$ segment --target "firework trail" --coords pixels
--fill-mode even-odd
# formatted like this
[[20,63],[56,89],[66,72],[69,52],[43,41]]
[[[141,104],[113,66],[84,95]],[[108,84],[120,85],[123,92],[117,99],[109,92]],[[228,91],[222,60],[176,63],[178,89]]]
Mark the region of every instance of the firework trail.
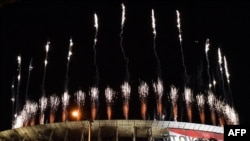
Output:
[[94,43],[93,47],[94,55],[94,63],[96,74],[96,82],[97,80],[96,84],[97,86],[99,79],[99,71],[98,66],[96,60],[96,46],[97,42],[98,28],[98,19],[97,14],[94,14],[94,26],[96,30],[95,33]]
[[[80,90],[78,90],[75,94],[76,100],[77,106],[78,104],[78,113],[80,113],[81,108],[81,104],[83,106],[85,102],[85,98],[86,96],[84,92]],[[77,120],[81,119],[80,118],[80,116],[77,116]]]
[[66,72],[65,81],[65,85],[64,90],[67,91],[68,91],[68,77],[69,65],[72,53],[72,49],[73,43],[71,38],[70,40],[69,48],[68,52],[67,61]]
[[112,116],[112,104],[114,101],[115,94],[114,90],[113,90],[109,87],[108,86],[105,90],[105,94],[107,107],[107,112],[108,120],[110,120]]
[[155,20],[156,22],[155,18],[154,11],[152,8],[152,14],[151,12],[152,16],[151,14],[152,22],[153,36],[154,34],[153,41],[153,46],[154,54],[156,58],[158,66],[158,73],[157,71],[159,77],[160,75],[161,77],[161,71],[160,70],[161,66],[160,62],[156,49],[156,40],[155,42],[156,38],[156,33],[157,35],[156,31],[156,27]]
[[193,97],[192,90],[189,88],[185,87],[184,92],[184,96],[187,108],[187,113],[189,122],[192,122],[192,107]]
[[42,96],[39,100],[39,106],[38,104],[40,111],[39,124],[44,124],[44,113],[47,107],[48,102],[48,98],[44,96]]
[[230,74],[229,74],[227,61],[225,55],[224,58],[224,66],[226,78],[227,78],[228,88],[231,100],[230,103],[231,101],[232,105],[234,105],[232,93],[230,86],[230,81],[229,77],[230,79]]
[[45,96],[45,80],[47,68],[48,60],[48,54],[50,46],[49,47],[50,43],[48,40],[46,46],[45,44],[45,49],[46,53],[44,63],[44,69],[43,80],[42,84],[43,88],[43,96]]
[[122,96],[124,100],[123,106],[123,110],[125,118],[126,119],[128,119],[129,107],[129,102],[131,90],[131,87],[128,82],[124,82],[121,87],[122,92]]
[[223,62],[221,52],[219,47],[218,49],[218,61],[220,70],[222,85],[222,91],[224,95],[224,97],[226,101],[227,102],[228,102],[228,98],[225,93],[224,86],[223,72],[222,64]]
[[19,100],[20,88],[21,74],[21,56],[19,56],[17,57],[18,65],[18,74],[17,78],[18,82],[17,86],[16,101],[16,113],[20,112],[19,111],[19,107],[20,105],[19,104]]
[[138,88],[138,91],[141,102],[141,113],[142,117],[145,121],[146,118],[147,106],[147,100],[149,88],[147,84],[147,83],[142,81]]
[[230,78],[229,80],[230,75],[228,70],[228,66],[227,61],[225,56],[222,58],[224,59],[224,63],[225,73],[227,79],[227,83],[230,84]]
[[198,94],[197,96],[196,94],[196,99],[197,103],[200,116],[201,123],[204,124],[205,122],[205,110],[204,112],[205,108],[204,110],[205,102],[205,98],[203,94]]
[[12,116],[15,117],[15,106],[14,108],[15,104],[15,79],[13,79],[12,82],[11,89],[12,95],[11,99],[12,105]]
[[175,86],[171,85],[170,88],[170,96],[172,104],[174,117],[174,121],[177,121],[178,114],[177,105],[178,94],[178,90]]
[[182,63],[184,70],[184,76],[185,80],[187,78],[186,65],[185,67],[184,56],[182,44],[182,34],[181,25],[180,18],[180,14],[178,10],[176,10],[177,18],[177,26],[179,33],[180,48],[181,50]]
[[99,98],[99,91],[97,87],[92,87],[90,90],[90,94],[89,92],[91,99],[91,114],[92,120],[95,120],[96,119],[97,107],[98,102]]
[[28,91],[30,78],[30,73],[33,68],[32,65],[32,58],[30,61],[29,67],[28,76],[26,88],[26,97],[25,98],[27,102],[28,96]]
[[208,98],[207,96],[208,100],[208,102],[207,100],[210,109],[211,115],[211,120],[213,125],[216,125],[216,121],[215,108],[216,98],[214,94],[213,95],[212,91],[209,90],[208,93]]
[[63,113],[62,114],[62,120],[64,123],[67,119],[67,107],[69,104],[70,94],[69,96],[68,92],[64,92],[64,93],[61,98],[62,102]]
[[129,60],[125,53],[123,46],[122,42],[123,44],[123,35],[122,37],[123,33],[124,25],[126,17],[125,19],[125,8],[124,4],[120,5],[122,6],[122,16],[121,25],[120,40],[120,46],[122,51],[123,57],[126,62],[126,81],[129,81],[129,73],[128,66]]
[[211,83],[210,70],[209,72],[210,68],[210,65],[208,55],[209,48],[210,46],[210,42],[208,38],[206,41],[205,47],[205,51],[207,64],[207,72],[209,85],[209,89],[211,89],[212,85]]
[[159,77],[157,83],[153,83],[154,92],[156,93],[157,97],[157,102],[156,100],[157,104],[157,113],[160,118],[162,117],[162,98],[164,89],[163,87],[163,83],[161,79]]
[[50,118],[49,122],[52,123],[54,123],[55,117],[55,112],[56,112],[58,107],[60,103],[60,101],[59,97],[54,94],[49,97],[50,99],[49,98],[50,102]]

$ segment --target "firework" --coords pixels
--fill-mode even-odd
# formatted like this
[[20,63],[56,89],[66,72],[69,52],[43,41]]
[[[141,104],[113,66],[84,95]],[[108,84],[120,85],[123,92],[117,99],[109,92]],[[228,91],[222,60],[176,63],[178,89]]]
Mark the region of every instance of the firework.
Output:
[[184,90],[184,96],[187,108],[187,113],[189,121],[190,122],[192,122],[192,107],[193,97],[192,90],[191,89],[186,87]]
[[205,102],[205,98],[203,94],[200,94],[196,95],[196,100],[197,102],[200,115],[201,123],[203,123],[204,125],[205,121],[205,115],[204,110]]
[[159,77],[156,83],[153,83],[154,92],[156,93],[158,98],[161,99],[163,94],[164,88],[163,87],[163,83],[161,79]]
[[83,91],[79,90],[75,93],[75,95],[77,104],[80,106],[80,105],[84,105],[85,101],[85,93]]
[[170,88],[170,96],[172,104],[174,117],[174,120],[177,121],[178,114],[177,109],[177,104],[178,94],[178,90],[175,86],[171,85]]
[[146,101],[147,99],[149,88],[146,82],[141,82],[140,87],[139,85],[138,92],[140,97],[141,103],[141,114],[143,119],[146,119],[147,105],[147,101]]
[[130,98],[131,88],[131,87],[128,82],[124,82],[121,87],[122,93],[122,97],[126,100],[128,100]]
[[44,123],[44,111],[46,110],[48,101],[48,98],[44,96],[42,96],[39,100],[40,115],[39,123],[42,124]]

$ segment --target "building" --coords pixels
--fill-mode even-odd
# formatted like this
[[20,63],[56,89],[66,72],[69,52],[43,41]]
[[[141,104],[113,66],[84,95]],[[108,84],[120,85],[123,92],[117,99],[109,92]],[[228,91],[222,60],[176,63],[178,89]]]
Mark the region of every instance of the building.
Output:
[[86,121],[71,121],[63,122],[51,123],[40,125],[29,126],[13,129],[8,130],[0,132],[0,141],[91,141],[102,141],[111,140],[109,141],[128,140],[132,141],[141,140],[145,140],[152,141],[156,140],[167,141],[212,141],[212,140],[223,141],[223,127],[202,124],[182,122],[172,121],[145,120],[98,120],[90,121],[84,120]]

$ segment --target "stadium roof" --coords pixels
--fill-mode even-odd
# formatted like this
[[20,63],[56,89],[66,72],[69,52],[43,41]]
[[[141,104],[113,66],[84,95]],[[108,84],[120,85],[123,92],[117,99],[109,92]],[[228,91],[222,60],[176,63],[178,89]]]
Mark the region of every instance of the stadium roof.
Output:
[[[168,121],[163,121],[141,120],[96,120],[91,123],[91,137],[95,138],[102,137],[113,137],[117,136],[122,137],[153,137],[160,138],[168,136],[168,128],[177,128],[195,130],[211,132],[216,133],[223,134],[223,127],[202,124],[182,122]],[[54,138],[59,139],[75,137],[83,138],[84,136],[88,136],[89,121],[70,121],[66,122],[61,122],[49,124],[30,126],[8,130],[0,132],[0,139],[11,139],[16,138],[24,140],[50,139]]]

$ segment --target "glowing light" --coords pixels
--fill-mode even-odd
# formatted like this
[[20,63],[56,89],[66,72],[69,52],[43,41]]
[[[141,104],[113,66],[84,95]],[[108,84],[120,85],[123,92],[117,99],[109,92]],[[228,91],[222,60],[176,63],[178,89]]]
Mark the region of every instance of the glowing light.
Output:
[[78,117],[79,115],[79,114],[78,110],[76,110],[72,112],[72,116],[74,117]]
[[15,102],[15,98],[12,97],[11,100],[13,102]]

